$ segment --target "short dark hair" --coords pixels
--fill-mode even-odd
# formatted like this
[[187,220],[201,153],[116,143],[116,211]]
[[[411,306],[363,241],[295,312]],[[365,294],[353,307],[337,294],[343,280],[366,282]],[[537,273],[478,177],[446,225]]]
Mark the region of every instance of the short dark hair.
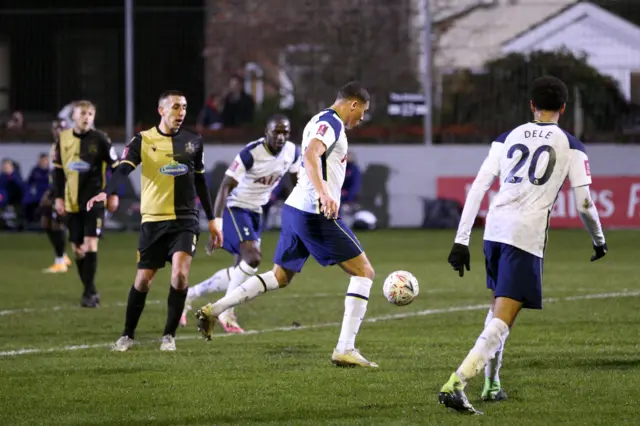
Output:
[[185,96],[183,92],[179,90],[165,90],[165,91],[161,93],[158,99],[158,103],[162,102],[165,99],[171,96],[180,96],[184,97]]
[[533,82],[530,94],[530,98],[535,108],[540,110],[551,111],[558,111],[568,102],[568,89],[564,82],[558,78],[551,76],[542,76],[533,81]]
[[352,99],[356,99],[361,102],[366,103],[370,102],[370,96],[368,92],[359,82],[355,81],[351,81],[346,84],[339,90],[338,94],[337,99],[346,99],[344,100]]
[[281,114],[275,114],[271,116],[270,116],[267,121],[267,124],[269,124],[273,122],[284,121],[290,122],[289,118],[285,115]]

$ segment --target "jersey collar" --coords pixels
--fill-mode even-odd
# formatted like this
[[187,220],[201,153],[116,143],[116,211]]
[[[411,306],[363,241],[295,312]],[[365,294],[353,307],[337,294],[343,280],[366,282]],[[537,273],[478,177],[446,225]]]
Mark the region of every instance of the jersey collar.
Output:
[[181,126],[178,130],[178,131],[172,134],[167,134],[161,131],[158,125],[155,126],[157,132],[161,135],[166,137],[170,137],[175,136],[181,132],[182,128]]
[[340,115],[335,109],[331,108],[328,108],[324,111],[329,111],[335,113],[341,121],[342,122],[344,123],[344,121]]
[[557,127],[558,123],[556,122],[544,122],[536,120],[533,120],[532,123],[534,124],[546,126],[549,125],[556,125]]
[[268,145],[266,138],[263,137],[263,144],[264,148],[268,154],[269,154],[274,157],[278,156],[276,155],[278,154],[273,153]]

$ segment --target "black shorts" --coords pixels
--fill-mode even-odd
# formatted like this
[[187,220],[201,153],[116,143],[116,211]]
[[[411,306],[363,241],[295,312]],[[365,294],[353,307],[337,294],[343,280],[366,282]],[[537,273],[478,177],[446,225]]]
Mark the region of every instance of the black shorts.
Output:
[[81,245],[84,241],[84,237],[99,237],[101,236],[105,213],[104,208],[94,207],[92,210],[75,213],[67,213],[67,227],[69,231],[69,241],[74,244]]
[[156,270],[164,267],[166,262],[170,262],[174,253],[179,252],[185,252],[194,257],[199,235],[199,222],[195,219],[177,219],[173,220],[154,222],[145,222],[141,224],[137,257],[137,261],[138,269],[149,269]]

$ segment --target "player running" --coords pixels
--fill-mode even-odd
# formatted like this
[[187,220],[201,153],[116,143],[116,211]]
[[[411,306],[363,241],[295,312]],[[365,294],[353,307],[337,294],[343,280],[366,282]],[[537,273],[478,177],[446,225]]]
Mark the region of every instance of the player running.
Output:
[[589,186],[592,182],[585,147],[581,142],[558,126],[559,117],[565,110],[568,94],[565,84],[555,77],[545,76],[533,81],[530,104],[534,120],[500,136],[495,140],[467,196],[453,247],[447,260],[462,277],[470,267],[469,243],[471,230],[482,199],[496,177],[500,177],[500,190],[493,199],[487,215],[484,234],[484,252],[486,260],[487,287],[493,292],[493,303],[485,322],[485,327],[470,352],[439,393],[440,403],[461,413],[482,414],[470,404],[464,392],[465,385],[485,366],[485,384],[481,399],[488,401],[506,400],[498,375],[505,341],[521,308],[542,309],[542,283],[543,261],[551,212],[558,194],[567,176],[573,189],[577,210],[591,237],[595,253],[591,258],[591,262],[601,258],[608,252],[596,207],[591,199]]
[[167,315],[160,350],[165,351],[176,351],[175,336],[187,295],[188,279],[192,258],[195,254],[200,229],[195,197],[199,197],[208,220],[208,226],[213,242],[219,247],[222,242],[222,234],[215,226],[210,196],[204,175],[203,144],[201,136],[181,127],[187,112],[187,100],[181,91],[170,90],[161,94],[158,100],[158,112],[161,117],[159,125],[137,134],[124,149],[121,162],[104,191],[87,202],[87,210],[91,210],[95,203],[104,202],[109,194],[115,193],[118,186],[140,164],[142,169],[141,192],[141,208],[142,220],[139,237],[137,271],[134,283],[130,289],[127,304],[124,332],[113,346],[113,350],[123,352],[129,350],[133,346],[136,328],[143,311],[151,284],[158,270],[164,267],[166,262],[171,262],[171,279],[167,307]]
[[344,183],[348,145],[345,129],[357,127],[369,105],[369,94],[358,82],[350,82],[341,88],[333,105],[313,117],[304,129],[302,146],[303,156],[297,184],[287,199],[282,211],[282,227],[274,258],[274,266],[272,271],[251,277],[240,286],[215,303],[206,305],[196,313],[198,328],[207,340],[211,339],[213,326],[217,317],[227,309],[253,299],[266,292],[286,287],[303,266],[310,255],[323,266],[338,265],[352,276],[347,291],[342,327],[337,346],[332,354],[332,363],[341,366],[379,367],[374,363],[367,360],[354,348],[355,339],[366,311],[368,299],[374,276],[374,270],[356,237],[338,216],[341,188]]
[[[218,229],[223,229],[224,241],[223,248],[236,257],[235,265],[218,271],[210,278],[189,289],[185,308],[181,320],[181,325],[186,326],[186,314],[191,308],[191,303],[197,298],[212,292],[226,290],[227,296],[250,277],[256,274],[262,258],[260,244],[262,208],[269,200],[270,194],[286,173],[290,173],[294,181],[300,167],[300,152],[298,147],[288,140],[291,129],[289,118],[277,114],[268,120],[264,137],[248,144],[237,156],[228,169],[218,191],[214,207],[214,215],[218,224]],[[244,331],[237,322],[233,307],[217,315],[217,319],[227,333],[243,333]]]

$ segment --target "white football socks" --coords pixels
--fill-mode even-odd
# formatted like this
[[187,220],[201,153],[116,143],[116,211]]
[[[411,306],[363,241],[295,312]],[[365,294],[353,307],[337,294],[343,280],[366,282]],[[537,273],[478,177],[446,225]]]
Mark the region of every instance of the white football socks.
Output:
[[187,296],[189,300],[194,300],[206,294],[223,291],[227,289],[230,284],[231,278],[231,273],[234,269],[232,266],[218,271],[209,278],[194,286],[189,288]]
[[271,271],[259,275],[255,275],[251,277],[238,287],[233,290],[212,305],[212,314],[217,317],[223,312],[230,308],[254,299],[267,291],[275,290],[279,288],[279,284],[273,272]]
[[[509,333],[509,329],[505,335],[502,341],[500,346],[497,351],[495,357],[488,361],[485,367],[485,377],[493,382],[499,382],[499,369],[501,368],[505,341],[508,337]],[[493,317],[493,313],[490,308],[485,321],[485,329]]]
[[368,300],[373,281],[364,277],[354,277],[350,278],[350,283],[347,290],[347,295],[345,299],[345,309],[341,331],[336,349],[341,353],[345,353],[355,348],[355,340],[367,309]]
[[[235,267],[235,268],[231,270],[230,277],[231,278],[228,284],[225,295],[230,295],[232,291],[238,287],[251,277],[257,273],[258,269],[252,267],[243,260]],[[233,308],[229,308],[229,313],[233,312]]]
[[467,381],[475,376],[487,363],[491,359],[495,357],[496,353],[503,343],[509,332],[509,327],[505,322],[497,318],[492,318],[488,323],[473,347],[456,372],[458,377],[464,385]]
[[55,260],[55,264],[65,264],[65,260],[64,257],[56,257]]

